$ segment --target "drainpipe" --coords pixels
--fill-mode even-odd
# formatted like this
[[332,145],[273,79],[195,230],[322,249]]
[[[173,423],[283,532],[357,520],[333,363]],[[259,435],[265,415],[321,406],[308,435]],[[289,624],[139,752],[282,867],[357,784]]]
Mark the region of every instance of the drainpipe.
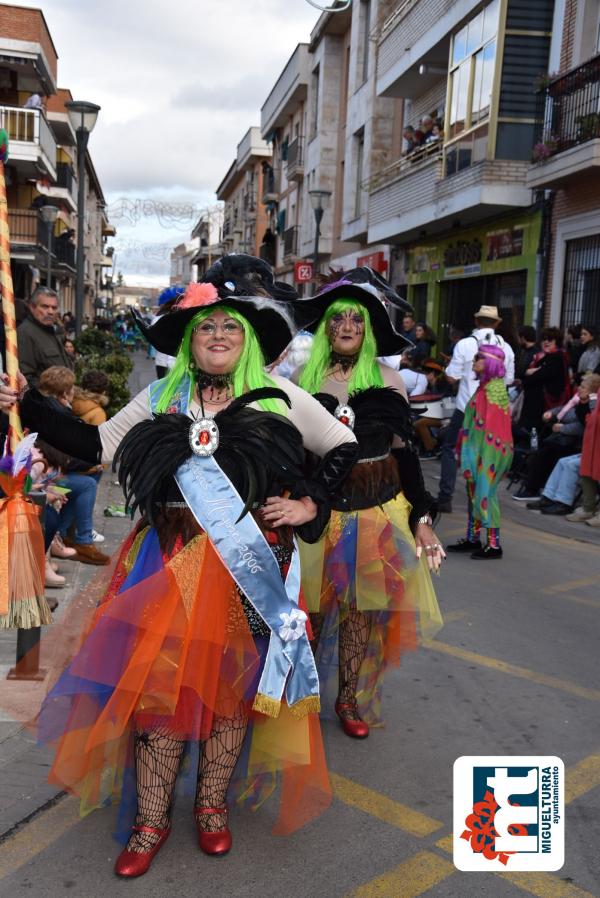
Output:
[[533,308],[533,325],[538,331],[542,328],[544,320],[549,269],[549,261],[552,238],[552,212],[554,197],[554,192],[550,190],[538,190],[536,194],[536,200],[535,205],[541,210],[542,216],[539,240],[536,256]]

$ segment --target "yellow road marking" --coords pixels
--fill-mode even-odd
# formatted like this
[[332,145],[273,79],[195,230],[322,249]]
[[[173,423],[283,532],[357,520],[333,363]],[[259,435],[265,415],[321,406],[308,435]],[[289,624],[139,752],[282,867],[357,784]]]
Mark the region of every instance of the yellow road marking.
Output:
[[600,575],[596,575],[596,576],[567,581],[547,587],[541,590],[543,593],[550,594],[568,592],[583,587],[594,585],[600,582]]
[[600,690],[591,689],[569,681],[551,675],[547,675],[497,659],[482,655],[435,640],[424,640],[422,644],[425,648],[443,653],[462,660],[533,682],[593,701],[600,701]]
[[61,800],[55,805],[35,818],[3,843],[0,850],[0,879],[13,873],[52,844],[80,820],[79,803],[74,797]]
[[550,873],[538,872],[511,872],[496,874],[521,889],[539,898],[597,898],[593,894]]
[[413,835],[423,837],[431,834],[443,827],[443,823],[390,799],[386,796],[339,775],[331,773],[331,780],[335,796],[344,803],[360,810]]
[[393,869],[377,877],[350,893],[346,898],[415,898],[441,882],[456,872],[454,865],[435,854],[427,851],[421,851],[404,861]]
[[600,608],[600,601],[595,599],[581,596],[568,595],[563,593],[561,594],[553,593],[554,597],[560,598],[575,603],[594,608]]
[[565,804],[568,804],[594,788],[600,785],[600,754],[594,754],[585,758],[573,767],[566,770]]

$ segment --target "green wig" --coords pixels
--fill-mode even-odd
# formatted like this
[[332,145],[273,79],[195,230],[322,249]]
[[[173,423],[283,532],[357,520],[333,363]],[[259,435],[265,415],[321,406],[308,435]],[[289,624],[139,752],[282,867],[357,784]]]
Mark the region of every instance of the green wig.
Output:
[[319,391],[324,377],[331,364],[331,350],[328,333],[330,320],[335,315],[349,311],[361,314],[364,319],[364,336],[357,363],[354,367],[348,386],[348,394],[374,387],[383,387],[383,380],[377,360],[377,345],[367,309],[356,300],[339,299],[328,307],[315,333],[310,358],[300,377],[300,386],[311,394]]
[[[238,312],[226,306],[218,306],[221,310],[241,324],[245,337],[243,349],[233,372],[233,396],[237,397],[250,390],[267,387],[276,387],[275,382],[264,372],[265,360],[256,333],[248,321]],[[193,373],[195,366],[191,347],[193,331],[201,322],[212,314],[213,310],[209,307],[201,310],[187,323],[174,365],[167,377],[154,387],[161,391],[156,406],[157,413],[165,413],[170,406],[172,400],[186,374],[191,374],[190,399],[194,388],[194,380]],[[264,410],[284,414],[286,409],[283,403],[276,399],[265,399],[258,403]]]

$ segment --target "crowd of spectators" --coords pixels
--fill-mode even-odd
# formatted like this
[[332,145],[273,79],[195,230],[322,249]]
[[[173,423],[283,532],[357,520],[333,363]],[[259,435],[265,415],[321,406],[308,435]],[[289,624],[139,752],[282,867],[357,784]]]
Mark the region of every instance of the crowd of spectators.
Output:
[[455,449],[466,406],[476,387],[472,369],[473,359],[481,343],[496,343],[505,351],[507,372],[505,380],[511,401],[515,458],[510,480],[519,484],[512,498],[527,503],[527,507],[546,515],[564,515],[568,521],[588,523],[591,527],[600,527],[600,508],[598,490],[600,475],[600,424],[597,397],[600,386],[600,335],[597,326],[588,323],[570,327],[565,333],[557,327],[545,327],[539,333],[531,326],[519,327],[516,351],[496,332],[501,320],[495,307],[482,306],[476,315],[473,333],[467,336],[450,327],[448,351],[435,355],[436,337],[430,327],[406,314],[400,330],[414,344],[402,356],[388,357],[383,360],[400,371],[415,415],[415,428],[422,460],[440,458],[442,466],[438,501],[441,511],[450,512],[456,477]]
[[[77,416],[87,423],[100,424],[107,419],[109,379],[104,371],[91,369],[81,372],[78,384],[75,373],[77,357],[75,337],[75,319],[69,311],[60,316],[56,292],[46,287],[38,287],[25,307],[17,332],[19,367],[27,381],[28,387],[37,389],[54,409],[67,416]],[[93,528],[93,514],[99,484],[103,469],[101,465],[91,467],[88,463],[65,455],[44,441],[38,440],[35,447],[34,465],[32,469],[32,490],[45,494],[44,529],[46,556],[46,587],[59,588],[65,585],[66,577],[58,571],[58,562],[75,561],[96,565],[107,565],[111,559],[98,548],[105,538]],[[49,603],[53,610],[59,602],[50,596]],[[7,423],[3,415],[3,427]]]
[[403,136],[405,143],[404,155],[409,155],[421,148],[434,143],[443,139],[444,134],[443,129],[443,121],[435,113],[423,116],[417,128],[410,125],[405,127],[403,132]]

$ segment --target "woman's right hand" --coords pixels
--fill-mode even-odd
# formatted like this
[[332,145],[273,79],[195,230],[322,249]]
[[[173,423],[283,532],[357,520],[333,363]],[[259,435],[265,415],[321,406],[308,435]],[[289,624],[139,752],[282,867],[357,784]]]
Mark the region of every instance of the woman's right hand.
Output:
[[5,373],[0,376],[0,410],[5,412],[9,411],[18,399],[21,394],[27,387],[27,382],[22,373],[18,370],[17,377],[17,391],[13,390],[9,385],[9,376]]

